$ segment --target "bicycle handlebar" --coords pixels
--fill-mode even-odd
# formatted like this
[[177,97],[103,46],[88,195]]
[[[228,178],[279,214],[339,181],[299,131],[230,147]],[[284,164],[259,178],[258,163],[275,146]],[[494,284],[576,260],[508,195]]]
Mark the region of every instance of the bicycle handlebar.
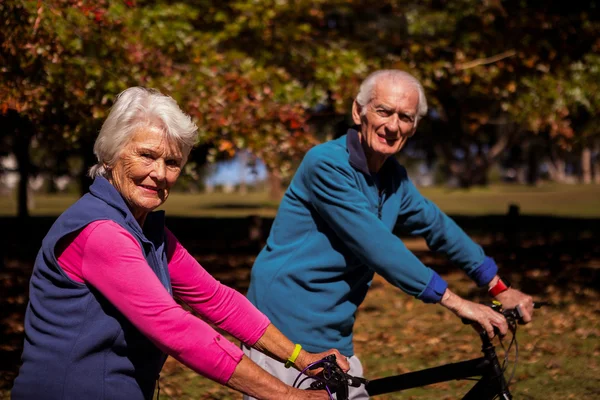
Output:
[[[320,360],[310,365],[307,369],[314,370],[320,368],[324,368],[321,372],[311,378],[315,379],[307,390],[327,390],[331,399],[333,393],[337,393],[337,400],[348,400],[348,387],[360,387],[360,385],[365,385],[369,382],[366,378],[352,376],[346,373],[337,365],[335,355],[331,354]],[[521,309],[518,307],[514,309],[504,310],[499,302],[495,302],[487,305],[496,311],[502,313],[506,319],[514,335],[517,323],[523,323]],[[535,309],[551,305],[549,302],[542,301],[532,304]],[[468,324],[476,322],[462,318],[463,323]]]
[[320,373],[312,377],[314,380],[310,385],[308,390],[326,390],[331,400],[335,392],[337,400],[347,400],[349,396],[349,387],[359,387],[368,383],[368,380],[361,377],[355,377],[344,372],[336,362],[336,355],[330,354],[324,358],[310,365],[307,369],[313,370],[320,368],[324,369]]
[[[522,311],[519,306],[513,309],[503,310],[500,302],[494,302],[490,304],[485,304],[494,310],[504,315],[509,325],[513,325],[516,323],[523,324]],[[533,302],[533,309],[538,309],[543,306],[547,306],[552,305],[548,302],[545,301]],[[462,324],[472,324],[477,322],[465,318],[461,318]]]

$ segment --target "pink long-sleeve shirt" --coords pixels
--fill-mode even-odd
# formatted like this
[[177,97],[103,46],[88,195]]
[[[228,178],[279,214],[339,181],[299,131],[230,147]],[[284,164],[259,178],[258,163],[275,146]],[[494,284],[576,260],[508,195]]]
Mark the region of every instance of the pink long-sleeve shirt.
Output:
[[[81,230],[68,236],[60,242],[57,251],[59,265],[71,280],[92,286],[98,290],[145,335],[158,347],[195,371],[222,384],[229,380],[243,354],[240,348],[224,338],[204,321],[183,309],[169,294],[146,262],[140,245],[130,233],[113,221],[94,221]],[[186,303],[201,316],[245,343],[252,345],[263,335],[269,323],[268,318],[254,307],[243,295],[216,280],[187,252],[170,231],[165,230],[168,244],[168,266],[174,295]]]

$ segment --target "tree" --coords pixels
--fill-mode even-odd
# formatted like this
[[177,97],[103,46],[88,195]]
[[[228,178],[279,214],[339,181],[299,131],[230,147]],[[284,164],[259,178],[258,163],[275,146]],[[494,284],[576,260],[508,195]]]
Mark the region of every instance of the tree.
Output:
[[[508,146],[526,146],[547,136],[553,153],[578,150],[583,154],[596,143],[595,119],[598,109],[598,47],[599,19],[592,13],[597,7],[597,1],[570,4],[567,10],[543,1],[416,0],[391,0],[375,3],[356,0],[329,0],[194,2],[156,0],[123,2],[66,0],[27,1],[7,0],[0,5],[3,28],[0,33],[1,90],[0,111],[4,119],[15,111],[31,132],[18,137],[30,151],[19,158],[29,168],[57,169],[57,154],[82,157],[81,181],[94,158],[90,148],[116,94],[132,85],[152,86],[172,96],[198,121],[200,146],[191,154],[194,164],[230,157],[246,149],[266,163],[273,183],[273,196],[280,196],[280,181],[290,176],[306,150],[332,133],[323,126],[344,121],[361,80],[370,72],[380,68],[406,68],[422,80],[428,94],[431,118],[424,120],[414,141],[432,160],[440,160],[450,175],[459,177],[461,185],[486,184],[488,168],[502,159]],[[540,158],[531,152],[530,165],[536,165]],[[31,163],[31,150],[35,158],[46,160],[42,163]],[[33,150],[27,140],[41,144]],[[11,130],[8,135],[15,139],[17,130]]]
[[[558,144],[574,138],[572,130],[557,128],[570,125],[573,114],[561,115],[560,103],[578,107],[576,99],[563,97],[550,108],[537,107],[532,113],[533,104],[523,104],[539,94],[552,103],[552,95],[545,92],[551,80],[568,87],[572,65],[588,65],[590,59],[585,55],[595,53],[600,25],[592,13],[597,8],[596,1],[582,2],[565,7],[545,2],[463,0],[459,1],[388,1],[373,3],[358,1],[299,1],[292,2],[264,1],[250,4],[244,1],[234,1],[215,7],[214,19],[204,16],[205,27],[225,52],[242,54],[252,60],[254,65],[281,68],[305,90],[304,96],[311,111],[328,96],[333,106],[333,116],[347,113],[360,81],[371,71],[382,67],[407,69],[420,77],[428,92],[432,111],[430,124],[423,124],[418,139],[420,146],[444,162],[450,174],[458,176],[462,185],[486,184],[488,168],[499,161],[508,147],[524,143],[547,130]],[[585,85],[573,90],[588,94]],[[533,166],[537,162],[533,155],[529,158]]]

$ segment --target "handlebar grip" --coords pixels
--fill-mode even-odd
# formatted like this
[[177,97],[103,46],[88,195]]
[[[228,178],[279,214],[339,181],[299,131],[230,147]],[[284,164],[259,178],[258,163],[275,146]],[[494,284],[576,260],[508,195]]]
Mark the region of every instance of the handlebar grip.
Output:
[[349,386],[354,387],[360,387],[361,385],[365,385],[369,382],[366,378],[356,377],[346,374],[346,377],[348,381]]
[[[483,303],[489,306],[493,309],[497,311],[502,313],[505,317],[505,318],[514,320],[520,323],[522,323],[523,314],[521,309],[519,305],[514,309],[502,310],[501,307],[495,304],[489,304]],[[533,302],[533,308],[538,309],[544,306],[552,306],[552,303],[545,301]],[[476,322],[465,318],[461,318],[462,323],[468,325]]]

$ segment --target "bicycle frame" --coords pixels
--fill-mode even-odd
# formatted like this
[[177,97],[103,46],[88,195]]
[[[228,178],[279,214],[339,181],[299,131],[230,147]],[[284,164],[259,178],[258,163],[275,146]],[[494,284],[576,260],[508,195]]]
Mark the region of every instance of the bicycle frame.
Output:
[[[327,372],[326,376],[321,372],[321,376],[310,385],[311,390],[322,390],[327,389],[330,393],[336,393],[339,400],[348,400],[348,386],[358,387],[364,384],[368,395],[372,396],[404,390],[452,380],[465,379],[480,376],[479,380],[463,398],[463,400],[512,400],[512,396],[504,376],[504,372],[499,362],[495,349],[485,331],[481,330],[479,334],[482,346],[483,357],[456,363],[452,363],[408,373],[372,380],[352,376],[345,373],[335,362],[335,355],[331,354],[319,361],[315,362],[302,371],[299,376],[308,369],[324,368]],[[516,357],[518,353],[516,338],[517,322],[523,322],[520,307],[502,311],[500,303],[494,303],[489,307],[503,314],[508,323],[509,330],[513,335],[511,343],[505,351],[509,352],[514,340]],[[539,308],[550,303],[546,302],[535,302],[532,307]],[[472,324],[473,322],[463,318],[463,323]]]
[[481,380],[464,396],[462,400],[492,400],[498,397],[504,400],[508,400],[512,398],[497,357],[495,349],[484,331],[480,334],[484,356],[479,358],[461,362],[448,364],[413,372],[377,379],[369,381],[366,385],[366,390],[370,396],[394,392],[437,383],[480,376]]

